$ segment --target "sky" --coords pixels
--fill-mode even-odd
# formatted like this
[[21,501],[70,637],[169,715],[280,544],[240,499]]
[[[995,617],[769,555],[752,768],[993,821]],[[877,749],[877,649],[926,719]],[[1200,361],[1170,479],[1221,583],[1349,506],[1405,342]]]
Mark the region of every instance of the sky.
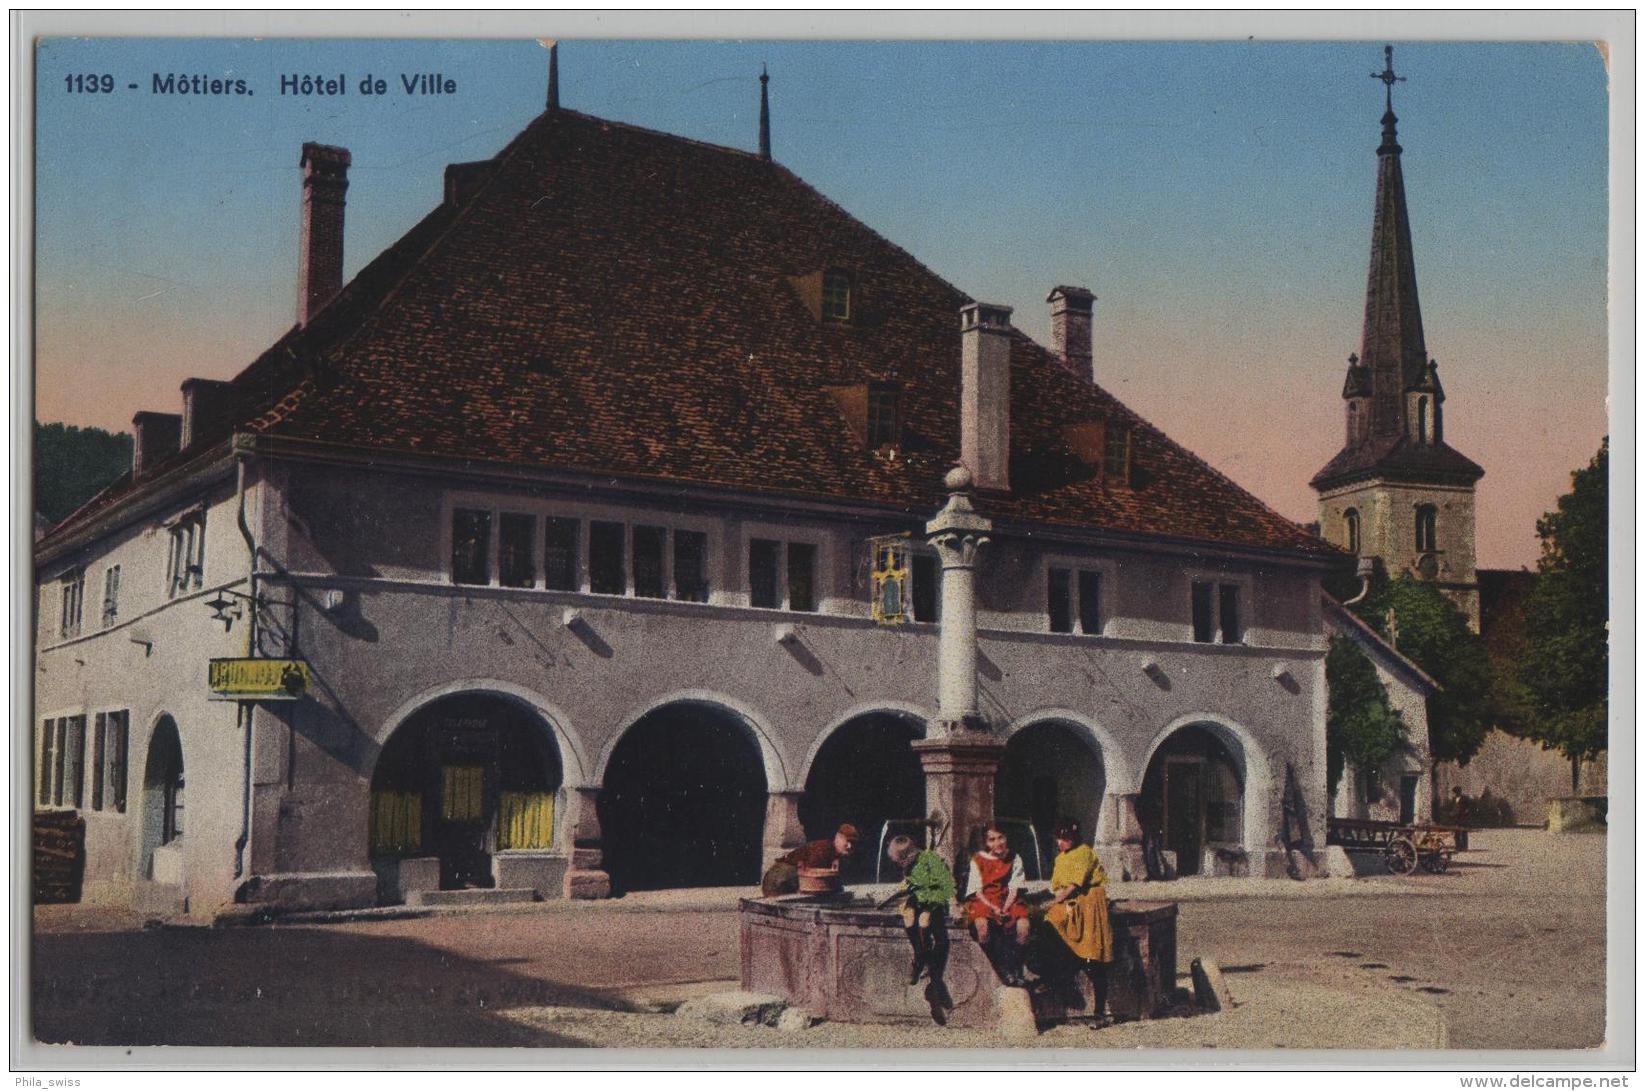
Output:
[[[723,145],[756,146],[759,68],[770,66],[773,157],[972,297],[1015,307],[1014,324],[1043,343],[1050,329],[1046,292],[1061,283],[1095,291],[1094,355],[1101,385],[1284,515],[1306,523],[1318,507],[1307,481],[1342,445],[1344,361],[1359,347],[1383,95],[1381,42],[577,42],[560,45],[561,99],[565,107]],[[445,164],[490,157],[543,108],[548,54],[536,41],[51,39],[39,45],[36,118],[36,419],[126,431],[136,410],[179,411],[184,378],[230,378],[295,321],[300,143],[312,139],[352,150],[344,264],[350,276],[439,202]],[[1395,98],[1425,331],[1445,386],[1446,440],[1487,470],[1477,490],[1479,566],[1535,566],[1535,525],[1607,434],[1607,78],[1598,51],[1582,43],[1395,43]],[[155,95],[153,78],[170,74],[246,80],[249,95]],[[281,95],[281,75],[343,77],[340,96]],[[457,84],[451,95],[407,96],[400,75],[435,72]],[[70,91],[73,75],[112,75],[111,94]],[[358,94],[367,75],[387,80],[388,95]]]

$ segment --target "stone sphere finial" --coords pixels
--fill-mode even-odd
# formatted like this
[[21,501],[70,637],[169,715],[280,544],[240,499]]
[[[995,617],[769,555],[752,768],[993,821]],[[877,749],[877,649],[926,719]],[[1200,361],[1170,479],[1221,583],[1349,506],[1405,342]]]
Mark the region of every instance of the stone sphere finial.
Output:
[[972,491],[973,483],[973,476],[970,470],[962,465],[957,465],[948,471],[944,479],[944,488],[951,493],[960,493]]

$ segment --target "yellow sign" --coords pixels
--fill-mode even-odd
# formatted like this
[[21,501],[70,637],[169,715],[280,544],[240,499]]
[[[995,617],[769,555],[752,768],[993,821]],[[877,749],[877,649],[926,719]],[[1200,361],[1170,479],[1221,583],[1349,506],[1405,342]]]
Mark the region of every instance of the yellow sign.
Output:
[[908,620],[907,598],[909,566],[907,540],[901,537],[874,539],[874,564],[872,573],[873,617],[880,625],[898,625]]
[[257,658],[212,659],[209,663],[208,686],[214,700],[296,700],[305,694],[311,681],[309,666],[304,660]]

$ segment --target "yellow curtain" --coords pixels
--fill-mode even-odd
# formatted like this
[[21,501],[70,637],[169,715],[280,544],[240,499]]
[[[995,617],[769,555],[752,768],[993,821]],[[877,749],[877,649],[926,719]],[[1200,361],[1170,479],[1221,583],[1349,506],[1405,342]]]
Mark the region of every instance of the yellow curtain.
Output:
[[370,845],[372,853],[401,853],[414,852],[420,850],[421,814],[421,796],[415,793],[386,791],[372,793],[370,812]]
[[500,792],[499,849],[544,849],[552,847],[554,797],[550,793],[516,792]]
[[445,821],[478,822],[483,816],[483,798],[484,768],[479,766],[443,766],[442,817]]

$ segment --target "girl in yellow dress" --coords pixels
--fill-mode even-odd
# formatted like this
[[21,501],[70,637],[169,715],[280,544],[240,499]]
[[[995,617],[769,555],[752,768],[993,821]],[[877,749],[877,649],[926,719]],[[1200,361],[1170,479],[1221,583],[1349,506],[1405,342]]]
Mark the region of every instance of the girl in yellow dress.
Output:
[[1053,834],[1058,853],[1054,861],[1051,879],[1052,900],[1045,910],[1045,920],[1067,945],[1074,957],[1081,962],[1092,983],[1095,999],[1093,1012],[1100,1025],[1106,1025],[1107,964],[1113,960],[1113,938],[1109,920],[1106,892],[1106,873],[1091,846],[1081,843],[1079,823],[1065,818]]

